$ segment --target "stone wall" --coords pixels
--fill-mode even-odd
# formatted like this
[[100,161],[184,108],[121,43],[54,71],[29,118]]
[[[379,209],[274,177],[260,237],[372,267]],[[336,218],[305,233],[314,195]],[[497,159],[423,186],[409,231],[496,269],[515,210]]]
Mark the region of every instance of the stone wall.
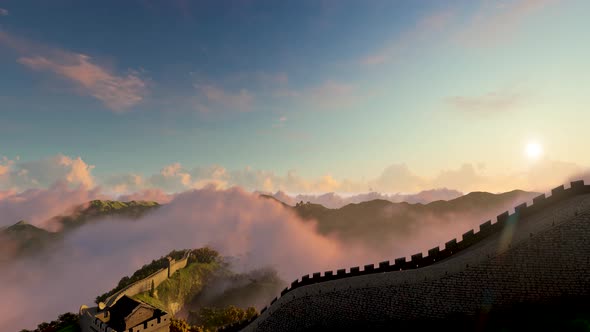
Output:
[[312,274],[295,281],[254,320],[225,329],[251,331],[293,331],[328,328],[347,328],[355,325],[376,327],[404,321],[446,319],[458,316],[474,316],[485,310],[506,308],[518,303],[541,303],[563,298],[590,297],[590,217],[587,213],[590,209],[590,186],[584,186],[583,182],[576,181],[567,189],[563,186],[553,189],[550,197],[542,195],[534,199],[532,205],[522,204],[516,207],[513,214],[501,213],[495,223],[488,221],[482,224],[478,232],[472,230],[465,233],[460,241],[454,240],[448,241],[443,249],[433,247],[424,258],[422,253],[411,255],[411,259],[399,258],[392,265],[388,261],[366,266]]
[[176,271],[185,267],[187,267],[186,266],[188,262],[188,257],[190,254],[190,252],[182,258],[184,259],[177,261],[172,260],[170,263],[169,270],[169,276],[172,276]]
[[171,260],[169,266],[156,272],[145,278],[127,286],[116,293],[107,298],[105,302],[106,306],[111,306],[124,295],[131,297],[143,292],[149,291],[151,288],[152,280],[155,287],[157,287],[176,271],[185,267],[186,267],[191,252],[190,249],[180,261]]
[[145,278],[127,286],[111,296],[105,301],[105,304],[110,307],[111,306],[122,297],[125,295],[131,297],[140,293],[145,292],[150,290],[152,281],[154,282],[155,288],[168,278],[168,268],[164,268],[156,272]]

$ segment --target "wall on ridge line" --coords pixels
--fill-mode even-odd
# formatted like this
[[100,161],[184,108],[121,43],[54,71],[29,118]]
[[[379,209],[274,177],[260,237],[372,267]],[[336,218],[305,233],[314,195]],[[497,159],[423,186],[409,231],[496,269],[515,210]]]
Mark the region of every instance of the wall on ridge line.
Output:
[[169,262],[169,266],[154,273],[147,277],[127,286],[118,292],[112,295],[105,301],[107,306],[111,306],[124,295],[131,297],[143,292],[149,291],[151,288],[152,280],[154,283],[154,287],[157,287],[176,271],[185,267],[188,263],[188,259],[191,253],[189,250],[182,259],[178,261],[172,260]]
[[186,266],[188,262],[188,255],[184,255],[186,256],[182,259],[178,261],[171,261],[169,269],[169,276],[172,276],[176,271],[186,267]]
[[[502,231],[471,250],[433,265],[414,270],[380,273],[313,284],[287,292],[245,330],[267,331],[278,330],[285,331],[306,329],[322,324],[330,327],[345,326],[355,321],[386,321],[441,318],[456,314],[473,314],[482,308],[482,304],[497,307],[520,301],[544,302],[563,296],[590,296],[590,237],[590,217],[586,214],[580,214],[581,206],[590,207],[590,196],[586,195],[568,199],[553,209],[545,209],[538,215],[515,225],[506,224]],[[478,250],[482,252],[477,263],[463,258]],[[489,250],[503,247],[505,251],[497,255],[489,256]],[[507,241],[507,229],[514,233]],[[447,274],[450,264],[458,265]],[[560,195],[559,189],[553,194]],[[487,253],[479,248],[487,248]]]
[[586,216],[574,222],[559,226],[482,264],[466,267],[464,271],[432,280],[373,288],[369,282],[366,287],[347,290],[326,291],[297,298],[279,307],[257,327],[255,331],[287,331],[305,329],[320,325],[333,327],[344,326],[351,321],[365,321],[370,322],[421,319],[442,319],[457,314],[474,315],[486,306],[501,307],[520,302],[544,303],[565,296],[590,296],[590,283],[587,276],[590,271],[590,218]]
[[124,288],[118,292],[109,297],[106,302],[107,306],[111,306],[122,297],[126,295],[130,297],[134,296],[142,292],[150,291],[152,280],[154,283],[154,287],[157,287],[168,278],[168,268],[164,268],[154,273],[149,276],[134,283]]

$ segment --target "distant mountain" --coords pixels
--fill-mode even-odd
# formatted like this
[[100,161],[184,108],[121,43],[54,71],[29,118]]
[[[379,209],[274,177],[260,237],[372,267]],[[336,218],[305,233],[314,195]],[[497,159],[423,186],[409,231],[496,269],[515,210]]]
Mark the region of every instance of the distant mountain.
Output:
[[66,216],[56,216],[49,221],[58,223],[66,230],[80,226],[87,222],[100,218],[114,216],[135,219],[140,217],[161,205],[159,203],[152,201],[132,201],[126,202],[107,200],[94,200],[78,207],[73,214]]
[[401,244],[410,239],[424,238],[430,234],[438,234],[438,240],[443,236],[451,236],[455,228],[460,232],[475,227],[484,222],[485,218],[490,219],[502,212],[508,210],[521,203],[532,200],[538,193],[515,190],[510,192],[495,194],[484,192],[473,192],[448,201],[439,200],[426,204],[411,204],[406,202],[396,203],[386,200],[378,199],[355,204],[349,204],[338,209],[330,209],[318,204],[308,203],[298,203],[294,206],[283,205],[292,209],[303,219],[317,221],[318,231],[324,235],[335,234],[345,240],[356,241],[377,248],[384,248],[397,241]]
[[22,220],[11,226],[0,228],[0,263],[8,260],[12,257],[27,253],[33,252],[42,248],[49,243],[51,243],[59,237],[56,233],[49,232],[30,224],[23,220]]
[[[343,239],[362,243],[376,248],[386,246],[397,241],[401,243],[410,238],[418,238],[426,232],[439,234],[439,238],[446,236],[450,228],[461,228],[461,231],[478,226],[486,218],[490,218],[522,202],[531,200],[537,193],[516,190],[507,193],[497,194],[482,192],[473,192],[448,201],[440,200],[424,204],[419,203],[413,204],[407,202],[395,203],[388,200],[376,199],[359,203],[352,203],[337,209],[331,209],[319,204],[309,203],[297,203],[293,207],[270,195],[260,195],[276,201],[287,209],[291,209],[303,219],[317,221],[318,231],[324,235],[335,234]],[[71,215],[53,217],[49,222],[58,224],[60,232],[52,233],[24,222],[0,229],[0,261],[27,253],[35,253],[50,244],[55,243],[69,231],[95,220],[108,217],[138,218],[161,206],[157,202],[145,201],[133,201],[125,202],[106,200],[95,200],[77,207]]]
[[357,194],[350,196],[346,196],[332,192],[319,195],[311,194],[300,194],[295,196],[291,196],[281,191],[274,193],[258,193],[271,196],[280,201],[289,205],[294,205],[298,202],[308,202],[322,205],[328,208],[335,209],[340,208],[351,203],[360,203],[377,199],[385,200],[396,203],[402,202],[415,203],[422,203],[424,204],[439,200],[449,200],[457,198],[464,194],[460,191],[444,188],[439,188],[419,192],[414,194],[385,194],[377,192],[373,192]]
[[157,202],[145,201],[136,201],[124,202],[105,200],[94,200],[82,205],[76,207],[71,215],[63,216],[57,216],[48,221],[50,223],[58,224],[59,232],[50,232],[44,229],[37,227],[22,220],[13,225],[8,227],[0,228],[0,264],[16,257],[26,254],[32,254],[44,249],[49,245],[57,243],[67,232],[83,225],[88,222],[101,218],[112,216],[128,218],[137,218],[154,209],[160,206]]

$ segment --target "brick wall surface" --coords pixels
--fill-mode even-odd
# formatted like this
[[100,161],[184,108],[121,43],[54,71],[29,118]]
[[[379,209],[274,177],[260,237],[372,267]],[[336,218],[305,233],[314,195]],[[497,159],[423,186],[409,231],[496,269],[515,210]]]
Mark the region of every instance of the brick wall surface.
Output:
[[[445,248],[429,251],[430,256],[443,258],[439,260],[428,260],[428,256],[414,255],[411,260],[397,261],[396,268],[402,270],[377,273],[380,269],[370,265],[339,272],[346,278],[332,280],[339,273],[330,271],[307,276],[293,283],[291,289],[284,290],[261,315],[248,324],[240,327],[244,331],[298,331],[320,329],[349,328],[355,326],[380,326],[402,321],[447,319],[462,315],[473,316],[486,310],[508,308],[519,303],[549,303],[561,298],[590,298],[590,187],[572,183],[572,189],[556,188],[548,198],[538,197],[532,206],[520,205],[512,215],[501,214],[495,224],[484,223],[478,233],[467,232],[461,241],[450,241]],[[485,233],[488,227],[496,228],[495,232]],[[236,325],[226,330],[240,330]],[[382,270],[391,269],[388,262]]]

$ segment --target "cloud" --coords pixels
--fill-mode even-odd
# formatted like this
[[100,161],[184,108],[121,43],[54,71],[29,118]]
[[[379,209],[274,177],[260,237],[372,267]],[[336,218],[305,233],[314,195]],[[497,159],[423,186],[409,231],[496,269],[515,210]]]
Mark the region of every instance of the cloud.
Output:
[[453,11],[446,9],[433,12],[417,20],[414,26],[402,32],[396,36],[383,47],[371,54],[365,55],[358,61],[361,65],[368,66],[374,66],[388,63],[401,56],[403,52],[411,48],[413,44],[423,42],[427,38],[442,32],[449,24],[455,15]]
[[341,186],[342,182],[327,174],[316,179],[307,180],[300,176],[294,171],[289,171],[284,175],[279,175],[272,171],[255,169],[249,167],[233,170],[229,170],[219,165],[203,166],[189,169],[179,163],[173,163],[162,168],[159,173],[144,178],[134,174],[111,175],[105,183],[105,188],[114,193],[124,194],[126,189],[130,192],[150,188],[156,188],[170,193],[184,191],[190,189],[198,189],[210,186],[215,188],[226,189],[234,186],[238,186],[251,191],[259,190],[268,191],[285,190],[293,192],[315,192],[335,190]]
[[353,85],[334,81],[327,81],[320,85],[312,88],[308,91],[308,95],[314,105],[324,108],[342,107],[348,104],[354,96],[355,87]]
[[173,163],[164,167],[156,174],[121,173],[97,178],[93,175],[94,165],[89,165],[79,157],[71,157],[62,154],[38,160],[25,161],[3,157],[0,161],[0,193],[5,197],[9,192],[16,193],[29,189],[47,188],[59,181],[72,188],[82,187],[88,189],[100,186],[104,193],[136,200],[145,199],[166,201],[170,199],[169,194],[208,187],[223,189],[239,186],[249,191],[258,191],[271,192],[282,191],[296,194],[311,193],[363,193],[367,192],[394,193],[414,193],[435,188],[448,188],[463,192],[478,191],[498,192],[517,189],[540,191],[569,180],[572,175],[583,173],[588,168],[572,163],[545,158],[530,163],[522,168],[495,174],[488,173],[484,164],[465,163],[456,168],[444,169],[433,175],[428,176],[416,173],[404,163],[393,164],[383,169],[381,173],[367,179],[360,179],[336,177],[327,172],[320,176],[312,178],[299,175],[295,169],[282,174],[269,170],[246,167],[239,169],[228,169],[220,165],[188,167],[179,163]]
[[18,189],[46,187],[59,181],[66,183],[73,186],[81,186],[87,188],[95,186],[95,180],[91,173],[95,166],[87,164],[79,157],[74,158],[60,154],[43,159],[24,162],[16,160],[10,160],[5,157],[0,161],[0,188],[13,188]]
[[272,128],[281,128],[285,127],[285,125],[287,121],[287,117],[285,116],[281,116],[276,123],[272,124]]
[[[51,255],[40,260],[31,259],[21,260],[7,268],[0,275],[0,284],[9,285],[0,301],[3,314],[0,320],[0,331],[13,331],[32,327],[42,321],[51,321],[57,314],[68,311],[76,312],[81,304],[91,304],[97,295],[114,287],[120,278],[131,273],[145,264],[175,249],[194,248],[211,245],[222,253],[235,258],[234,269],[243,272],[258,268],[271,267],[277,269],[284,280],[292,280],[304,274],[379,261],[384,257],[373,252],[367,252],[352,245],[343,245],[337,240],[317,234],[313,222],[304,222],[277,203],[236,188],[221,191],[208,188],[180,193],[168,204],[134,222],[118,219],[108,219],[94,222],[69,234],[61,246],[54,249]],[[63,296],[66,289],[68,296]]]
[[392,192],[389,190],[394,189],[393,192],[414,192],[424,188],[426,181],[412,172],[405,164],[393,164],[384,169],[383,171],[376,179],[369,181],[369,185],[375,190],[385,192]]
[[215,85],[200,85],[196,84],[194,87],[198,92],[200,97],[197,109],[204,112],[209,112],[212,110],[235,111],[245,112],[251,110],[254,102],[254,96],[246,89],[242,89],[235,93],[227,91]]
[[[495,174],[488,173],[484,164],[465,163],[456,168],[444,169],[431,176],[422,175],[413,171],[405,164],[393,164],[387,167],[379,174],[366,180],[350,178],[336,178],[328,173],[316,178],[308,178],[301,176],[293,169],[281,175],[269,170],[256,169],[249,167],[231,170],[219,165],[189,168],[177,163],[166,166],[157,174],[136,181],[133,174],[128,182],[126,176],[120,176],[123,182],[104,185],[109,191],[127,195],[128,192],[113,190],[117,188],[127,188],[129,181],[135,181],[132,192],[148,189],[158,189],[168,193],[172,193],[211,186],[220,189],[238,186],[250,191],[274,192],[279,191],[297,194],[310,193],[362,193],[367,192],[398,193],[385,199],[398,201],[410,199],[415,202],[422,202],[417,198],[406,194],[424,191],[423,195],[428,195],[428,190],[435,188],[448,188],[450,197],[458,191],[462,192],[479,191],[501,192],[516,189],[542,191],[567,181],[571,175],[581,173],[585,168],[576,164],[545,159],[541,159],[521,169]],[[445,198],[434,193],[434,197]],[[429,200],[424,196],[423,201]]]
[[515,189],[519,189],[540,192],[544,192],[554,187],[568,182],[575,175],[582,174],[586,168],[574,163],[558,161],[546,158],[533,163],[522,169],[504,173],[494,174],[486,174],[482,169],[474,167],[471,163],[463,164],[460,168],[453,170],[442,170],[432,179],[427,183],[433,187],[444,186],[458,188],[465,192],[474,191],[478,191],[501,192]]
[[479,114],[483,114],[495,112],[501,112],[513,110],[523,103],[523,96],[513,92],[490,92],[486,94],[478,96],[455,96],[447,98],[446,101],[450,106],[457,110],[464,112],[469,112]]
[[332,192],[324,194],[299,194],[295,196],[291,196],[282,191],[278,191],[271,195],[280,201],[290,205],[294,205],[300,201],[320,204],[328,208],[336,209],[352,203],[359,203],[378,199],[393,202],[397,202],[420,203],[424,204],[439,200],[450,200],[462,196],[460,191],[444,188],[436,189],[422,191],[416,194],[387,194],[375,192],[356,194],[349,196],[340,195],[336,193]]
[[0,9],[0,16],[5,16],[9,15],[9,11],[7,9],[1,8]]
[[18,193],[17,191],[13,189],[8,189],[10,190],[0,190],[0,200],[2,200],[8,197],[16,195]]
[[192,179],[190,174],[184,169],[180,163],[176,163],[163,167],[160,172],[161,173],[151,176],[150,181],[151,184],[166,191],[181,191],[192,187]]
[[440,171],[438,175],[432,180],[432,184],[437,187],[453,184],[454,188],[477,188],[481,187],[486,184],[486,179],[480,174],[478,174],[476,169],[473,165],[469,163],[464,163],[459,169],[453,170],[444,170]]
[[283,87],[273,91],[273,96],[277,98],[285,98],[292,99],[300,103],[306,107],[310,107],[322,110],[329,110],[347,107],[358,102],[359,98],[358,91],[358,87],[348,83],[328,80],[323,83],[300,90],[296,90]]
[[82,54],[61,51],[54,54],[27,56],[19,58],[18,62],[34,70],[41,71],[48,71],[75,84],[81,93],[90,95],[104,103],[107,107],[115,111],[123,111],[134,106],[142,101],[146,92],[147,86],[146,81],[139,77],[139,73],[134,71],[130,71],[126,74],[118,75],[107,69],[93,62],[93,59],[89,56]]
[[60,226],[49,223],[51,217],[61,214],[76,206],[86,203],[91,200],[100,198],[104,196],[100,194],[98,188],[91,190],[81,186],[72,189],[66,182],[61,181],[52,185],[46,189],[29,189],[23,192],[17,193],[13,191],[7,191],[5,197],[0,192],[0,227],[11,225],[21,220],[25,220],[34,225],[54,231]]
[[[275,268],[282,279],[289,281],[308,273],[361,265],[407,255],[433,247],[477,225],[499,211],[465,211],[461,214],[439,214],[415,220],[411,227],[402,225],[399,232],[392,233],[389,241],[374,241],[367,243],[342,242],[336,237],[319,234],[313,221],[304,222],[280,204],[237,188],[221,190],[208,187],[200,190],[192,190],[175,195],[169,203],[133,222],[117,218],[109,218],[91,223],[68,234],[62,243],[40,258],[28,258],[12,263],[0,275],[0,283],[12,286],[5,289],[5,296],[0,297],[0,307],[4,309],[0,325],[0,330],[12,331],[32,327],[42,321],[50,321],[60,313],[68,311],[76,312],[81,304],[91,304],[97,295],[114,287],[121,277],[129,275],[144,264],[175,249],[201,247],[209,244],[224,255],[233,257],[234,269],[241,272],[267,267]],[[43,215],[58,214],[53,203],[75,201],[72,197],[89,198],[62,185],[42,193],[43,200],[29,194],[25,199],[28,205],[48,210],[37,212]],[[393,217],[401,212],[389,207],[382,211],[383,215]],[[23,203],[13,200],[8,204],[17,204],[23,213],[28,211]],[[171,167],[171,173],[176,173],[179,167]],[[507,208],[521,202],[508,202]],[[65,288],[69,296],[62,296]]]
[[514,36],[519,26],[523,24],[527,18],[551,5],[559,2],[559,0],[508,0],[506,1],[483,1],[481,6],[473,15],[470,20],[458,33],[459,40],[465,42],[469,45],[481,47],[486,47],[493,46]]
[[127,193],[139,190],[144,187],[145,183],[145,179],[141,175],[137,174],[119,174],[110,176],[105,180],[104,184],[111,190],[116,193]]
[[154,188],[145,189],[129,194],[124,195],[120,195],[117,199],[121,201],[153,201],[157,202],[161,204],[165,204],[169,202],[173,199],[174,195],[168,194],[160,189]]
[[464,45],[483,47],[493,46],[514,36],[519,28],[529,17],[553,4],[560,2],[560,0],[517,0],[495,1],[483,0],[473,13],[467,13],[467,20],[459,26],[459,8],[448,6],[446,8],[434,11],[417,20],[414,26],[395,35],[381,47],[369,54],[365,55],[356,61],[362,66],[377,66],[408,57],[404,53],[415,48],[417,44],[422,45],[442,40],[449,41],[457,41]]
[[91,56],[70,51],[24,39],[0,30],[0,43],[14,50],[18,54],[17,62],[32,70],[49,72],[73,85],[79,94],[91,96],[99,100],[107,107],[116,112],[121,112],[134,106],[141,102],[148,91],[148,80],[141,77],[139,72],[131,69],[124,73],[117,73],[112,69],[97,63]]

